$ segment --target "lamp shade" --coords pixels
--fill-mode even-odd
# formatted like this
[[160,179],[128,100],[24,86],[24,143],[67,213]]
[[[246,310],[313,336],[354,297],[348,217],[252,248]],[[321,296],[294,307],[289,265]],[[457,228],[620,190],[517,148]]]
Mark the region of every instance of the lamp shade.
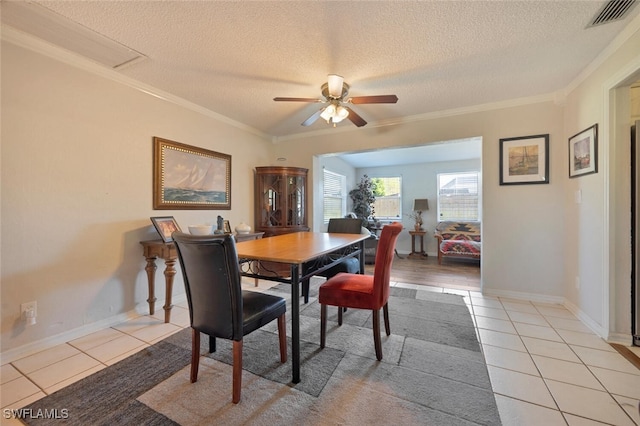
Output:
[[428,203],[428,199],[415,199],[414,201],[414,205],[413,210],[416,211],[424,211],[429,210]]

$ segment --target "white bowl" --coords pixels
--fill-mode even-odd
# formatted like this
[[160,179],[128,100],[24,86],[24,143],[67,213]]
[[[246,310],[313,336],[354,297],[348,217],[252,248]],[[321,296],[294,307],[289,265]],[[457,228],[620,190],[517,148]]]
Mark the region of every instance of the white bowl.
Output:
[[188,225],[189,231],[192,235],[210,235],[212,232],[212,225],[190,225],[189,227]]

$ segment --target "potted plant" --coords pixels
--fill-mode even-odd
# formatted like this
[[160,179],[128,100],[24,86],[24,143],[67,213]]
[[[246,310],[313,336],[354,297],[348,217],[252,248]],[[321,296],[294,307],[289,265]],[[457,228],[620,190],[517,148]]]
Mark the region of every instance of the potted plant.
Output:
[[374,185],[370,178],[366,175],[364,175],[357,187],[349,192],[349,195],[353,203],[353,211],[357,217],[363,219],[363,226],[368,225],[368,218],[374,214],[374,208],[373,203],[375,202]]

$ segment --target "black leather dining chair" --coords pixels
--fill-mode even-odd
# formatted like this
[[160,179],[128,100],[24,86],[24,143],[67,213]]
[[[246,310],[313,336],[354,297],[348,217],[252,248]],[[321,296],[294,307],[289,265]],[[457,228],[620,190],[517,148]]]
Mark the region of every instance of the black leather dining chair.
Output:
[[[362,230],[362,220],[353,218],[329,218],[327,233],[339,233],[360,234]],[[335,265],[327,270],[316,274],[328,279],[341,272],[358,274],[360,270],[359,258],[351,257],[342,260],[339,264]],[[308,303],[310,282],[308,280],[303,283],[302,294],[305,303]],[[360,256],[364,256],[363,252]]]
[[232,402],[238,404],[241,394],[243,336],[248,334],[277,319],[281,362],[287,362],[287,353],[285,319],[286,303],[284,298],[258,292],[242,290],[238,259],[235,242],[232,236],[197,236],[175,231],[173,237],[177,250],[185,285],[192,331],[192,350],[190,379],[193,384],[197,380],[200,352],[200,332],[208,335],[210,339],[209,352],[215,352],[215,337],[232,340],[233,344],[233,381]]
[[[330,218],[327,233],[338,233],[361,234],[362,226],[362,219],[342,218]],[[343,259],[339,264],[317,275],[325,277],[328,279],[341,272],[352,273],[359,273],[360,269],[359,259],[354,257]]]

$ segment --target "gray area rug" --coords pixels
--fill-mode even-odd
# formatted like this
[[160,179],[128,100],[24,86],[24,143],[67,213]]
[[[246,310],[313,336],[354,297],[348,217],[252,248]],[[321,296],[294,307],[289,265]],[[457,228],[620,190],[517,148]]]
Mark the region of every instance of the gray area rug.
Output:
[[[291,362],[280,364],[275,321],[244,338],[242,399],[238,405],[231,404],[231,343],[218,338],[216,354],[207,354],[208,339],[202,338],[200,370],[197,384],[189,383],[191,329],[185,329],[138,353],[26,407],[35,410],[68,409],[68,420],[31,419],[28,424],[97,424],[102,425],[135,424],[161,425],[252,424],[293,424],[316,425],[335,424],[498,425],[500,421],[485,362],[478,342],[470,315],[461,296],[405,289],[393,288],[389,300],[391,336],[382,335],[383,358],[381,363],[374,358],[371,312],[349,309],[344,315],[343,326],[337,327],[337,308],[329,308],[327,347],[319,349],[320,307],[316,300],[318,281],[313,280],[309,305],[301,305],[301,384],[291,384]],[[290,299],[289,285],[280,285],[268,291]]]

